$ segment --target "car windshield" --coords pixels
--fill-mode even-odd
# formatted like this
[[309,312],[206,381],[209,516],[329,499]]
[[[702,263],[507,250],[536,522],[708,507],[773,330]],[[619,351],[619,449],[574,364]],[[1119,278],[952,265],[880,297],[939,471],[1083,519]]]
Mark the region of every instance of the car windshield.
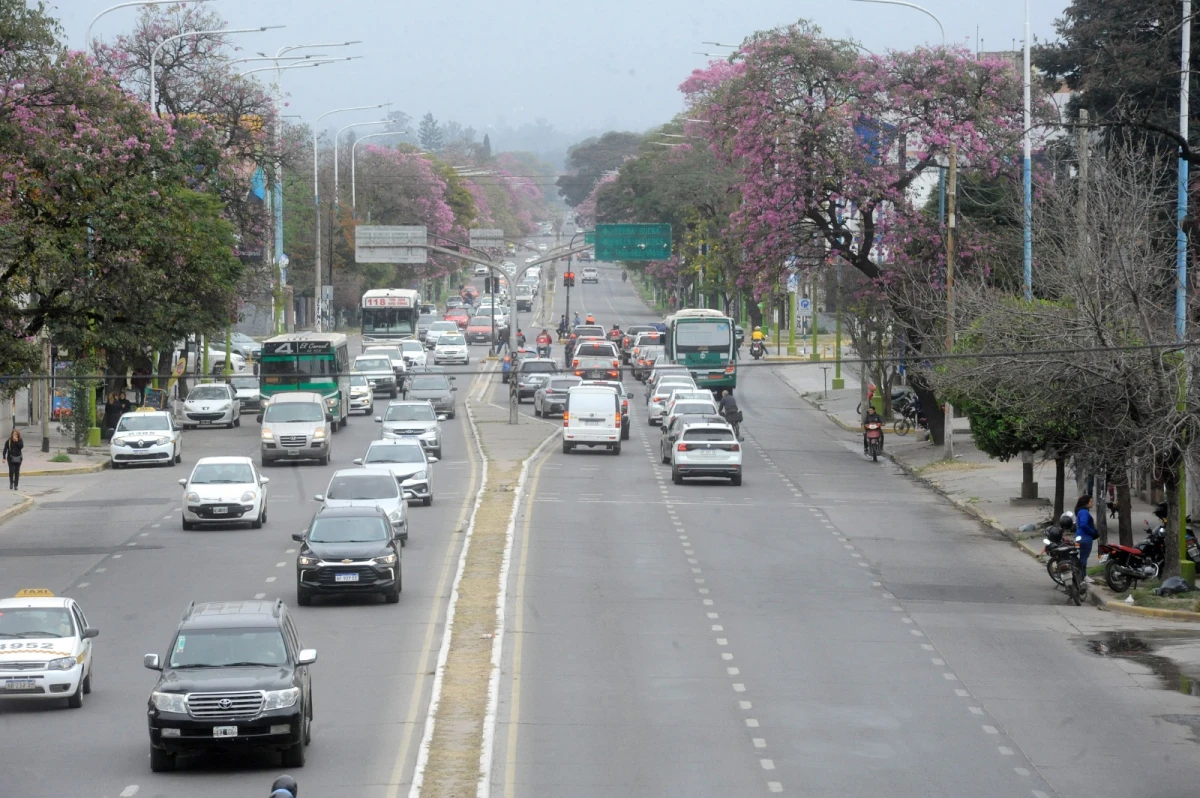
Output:
[[[376,516],[359,517],[321,518],[314,521],[308,534],[309,543],[381,542],[389,539],[390,532],[384,519]],[[394,483],[394,478],[387,478]]]
[[229,398],[227,389],[223,386],[211,385],[203,385],[195,387],[191,390],[187,397],[189,401],[197,401],[220,400]]
[[405,341],[401,343],[401,350],[405,353],[420,353],[423,351],[423,347],[421,343],[417,341]]
[[333,477],[325,495],[327,499],[340,501],[385,499],[394,498],[399,494],[396,482],[389,474],[349,473]]
[[68,610],[62,607],[0,607],[0,639],[45,638],[64,638],[74,636],[74,627]]
[[[431,406],[427,404],[412,404],[410,405],[394,405],[387,408],[384,417],[384,421],[436,421],[436,416]],[[418,377],[414,381],[418,380],[426,378]]]
[[402,359],[402,351],[397,347],[389,347],[385,348],[375,347],[369,347],[364,354],[368,354],[375,357],[384,356],[396,360]]
[[287,664],[288,658],[283,636],[278,628],[263,629],[187,629],[179,633],[172,647],[170,658],[170,668],[208,668],[266,666],[278,666]]
[[360,357],[355,360],[354,369],[362,371],[390,371],[392,368],[391,361],[385,357]]
[[442,335],[438,340],[438,346],[460,346],[465,345],[465,338],[461,335]]
[[197,465],[190,479],[190,484],[248,484],[254,482],[253,470],[249,464],[241,463],[202,463]]
[[167,431],[171,428],[166,415],[148,414],[132,414],[123,416],[116,427],[116,432],[153,431]]
[[444,376],[436,375],[417,375],[410,380],[409,391],[435,391],[448,392],[450,387],[448,380]]
[[258,379],[255,377],[235,377],[231,377],[231,384],[235,389],[242,390],[257,390],[259,387]]
[[264,421],[280,423],[305,422],[320,422],[324,420],[324,409],[318,404],[311,402],[286,402],[282,403],[273,403],[268,406],[264,414]]
[[722,320],[707,320],[703,321],[680,322],[675,327],[675,347],[680,351],[726,351],[730,348],[732,339],[732,330],[729,322]]
[[365,387],[368,385],[368,381],[365,375],[358,373],[352,373],[350,376],[350,385],[356,387]]
[[370,448],[363,460],[364,465],[375,464],[408,463],[422,463],[426,461],[421,447],[417,445],[384,445],[375,445]]

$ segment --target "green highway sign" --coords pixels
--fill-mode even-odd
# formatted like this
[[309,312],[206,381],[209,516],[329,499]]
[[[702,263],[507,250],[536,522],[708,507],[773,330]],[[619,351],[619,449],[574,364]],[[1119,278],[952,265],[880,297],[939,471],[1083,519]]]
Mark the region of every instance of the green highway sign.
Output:
[[595,231],[595,259],[601,261],[664,260],[670,258],[672,241],[671,224],[597,224]]
[[584,234],[584,244],[591,245],[595,243],[595,231],[586,231]]

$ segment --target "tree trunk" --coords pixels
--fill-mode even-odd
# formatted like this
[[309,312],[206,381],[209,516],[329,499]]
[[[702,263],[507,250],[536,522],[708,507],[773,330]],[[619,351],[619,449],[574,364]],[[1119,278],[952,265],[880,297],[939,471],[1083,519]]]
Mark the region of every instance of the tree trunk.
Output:
[[1128,470],[1123,467],[1114,473],[1114,482],[1116,486],[1116,492],[1118,508],[1118,519],[1119,541],[1122,546],[1133,546],[1131,502],[1131,493]]
[[1108,544],[1108,526],[1107,521],[1109,512],[1106,505],[1107,501],[1107,490],[1105,473],[1102,468],[1095,478],[1095,494],[1094,515],[1100,543]]
[[1054,518],[1060,518],[1065,509],[1064,506],[1066,458],[1062,456],[1055,456],[1055,481],[1054,504]]
[[752,301],[748,296],[745,301],[748,315],[751,325],[751,329],[762,326],[763,319],[759,303]]
[[1166,523],[1164,539],[1165,554],[1161,577],[1165,579],[1181,575],[1179,552],[1179,528],[1180,530],[1178,479],[1177,475],[1168,471],[1164,476],[1168,517]]
[[937,446],[941,446],[943,442],[944,428],[945,422],[943,405],[940,404],[936,395],[924,385],[922,381],[914,379],[909,383],[920,400],[922,409],[927,419],[932,443]]

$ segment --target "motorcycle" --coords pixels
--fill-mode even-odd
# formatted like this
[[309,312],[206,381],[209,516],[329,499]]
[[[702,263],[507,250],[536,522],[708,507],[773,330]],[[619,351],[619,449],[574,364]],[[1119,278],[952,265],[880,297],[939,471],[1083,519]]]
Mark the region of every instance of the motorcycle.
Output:
[[766,355],[764,342],[760,340],[756,340],[751,342],[750,352],[751,356],[756,360],[760,359]]
[[893,427],[895,433],[902,436],[907,434],[915,428],[928,430],[928,420],[919,410],[918,402],[906,402],[900,408],[893,407],[901,412],[901,417],[894,422]]
[[1087,586],[1079,559],[1078,543],[1082,538],[1076,535],[1075,542],[1064,541],[1063,531],[1059,528],[1052,528],[1043,542],[1045,547],[1043,552],[1047,557],[1047,570],[1056,585],[1062,586],[1073,604],[1080,606],[1087,591]]
[[540,358],[550,358],[551,345],[547,343],[540,343],[537,347],[537,356]]
[[877,461],[883,449],[883,439],[882,424],[879,422],[868,422],[864,425],[867,451],[871,456],[873,461]]
[[1116,544],[1100,544],[1099,549],[1100,558],[1105,566],[1105,581],[1114,592],[1121,593],[1136,587],[1137,582],[1156,578],[1159,574],[1165,559],[1165,528],[1161,526],[1151,531],[1148,538],[1135,547]]
[[627,281],[628,277],[627,271],[622,270],[622,281],[623,283]]

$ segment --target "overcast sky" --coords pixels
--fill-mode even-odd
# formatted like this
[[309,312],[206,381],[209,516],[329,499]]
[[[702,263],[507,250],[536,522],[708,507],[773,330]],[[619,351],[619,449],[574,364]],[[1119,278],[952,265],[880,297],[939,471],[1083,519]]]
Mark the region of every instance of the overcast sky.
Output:
[[[309,120],[330,109],[388,101],[417,118],[429,110],[440,120],[453,119],[482,131],[493,125],[515,127],[542,117],[561,132],[612,128],[641,130],[667,120],[682,107],[677,87],[690,71],[708,60],[694,51],[715,51],[701,41],[737,43],[752,32],[809,17],[832,37],[853,37],[872,50],[903,49],[941,40],[935,21],[914,9],[842,0],[605,0],[590,3],[525,0],[212,0],[207,4],[235,27],[284,24],[286,29],[236,36],[247,56],[288,44],[361,39],[363,44],[328,53],[349,52],[365,56],[362,60],[283,73],[292,111]],[[977,30],[984,50],[1011,50],[1023,37],[1024,0],[921,0],[945,24],[947,41],[975,49]],[[52,0],[72,47],[82,48],[88,21],[118,0]],[[1032,0],[1031,27],[1035,41],[1053,38],[1053,22],[1068,0]],[[108,38],[131,29],[138,9],[112,11],[95,25],[93,36]],[[347,122],[371,118],[371,112],[342,116]]]

